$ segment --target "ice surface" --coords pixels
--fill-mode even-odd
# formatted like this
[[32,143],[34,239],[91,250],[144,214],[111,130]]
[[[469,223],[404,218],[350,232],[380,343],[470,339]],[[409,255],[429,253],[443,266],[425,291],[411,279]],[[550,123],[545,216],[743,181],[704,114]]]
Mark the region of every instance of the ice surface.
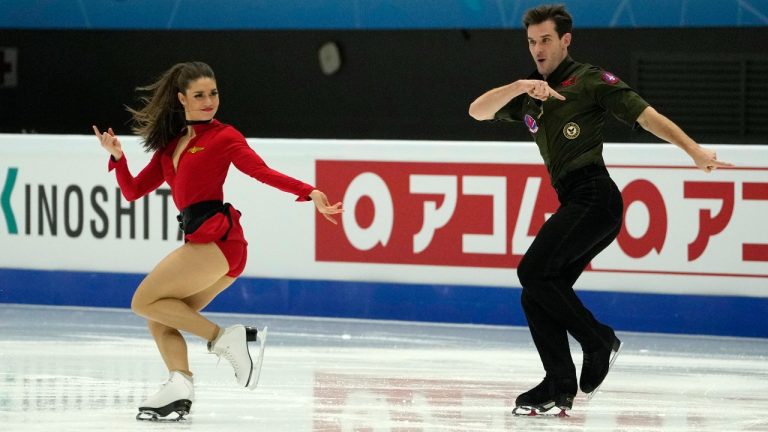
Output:
[[[768,340],[655,334],[618,333],[626,345],[600,392],[590,403],[579,393],[569,419],[512,417],[511,411],[516,395],[539,383],[544,374],[526,328],[219,314],[206,314],[222,326],[238,323],[271,327],[260,384],[254,392],[237,388],[229,365],[206,352],[204,342],[189,336],[190,365],[195,374],[196,400],[186,423],[158,424],[135,421],[136,405],[163,382],[168,375],[142,320],[125,310],[0,305],[0,431],[284,431],[289,432],[464,431],[768,431]],[[577,368],[582,360],[576,344],[572,345]]]

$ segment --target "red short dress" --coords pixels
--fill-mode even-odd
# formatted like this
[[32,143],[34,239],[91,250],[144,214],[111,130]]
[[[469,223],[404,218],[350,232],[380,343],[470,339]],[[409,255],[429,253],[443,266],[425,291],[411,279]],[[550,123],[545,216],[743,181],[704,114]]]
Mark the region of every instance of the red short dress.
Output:
[[[249,146],[242,134],[233,127],[213,119],[210,123],[192,125],[196,136],[190,140],[180,157],[176,168],[174,169],[172,157],[183,133],[171,140],[165,148],[157,150],[148,164],[134,177],[129,170],[125,154],[118,162],[111,158],[108,167],[109,171],[115,170],[118,183],[126,200],[133,201],[155,190],[165,182],[170,186],[175,205],[180,212],[205,202],[223,202],[223,186],[230,163],[242,172],[264,183],[286,192],[297,195],[297,201],[309,201],[313,186],[279,172],[267,166],[263,159]],[[227,203],[220,211],[211,212],[192,232],[185,230],[185,241],[195,243],[215,243],[221,249],[229,264],[228,276],[236,277],[242,273],[246,263],[246,242],[240,222],[241,213],[233,206]]]

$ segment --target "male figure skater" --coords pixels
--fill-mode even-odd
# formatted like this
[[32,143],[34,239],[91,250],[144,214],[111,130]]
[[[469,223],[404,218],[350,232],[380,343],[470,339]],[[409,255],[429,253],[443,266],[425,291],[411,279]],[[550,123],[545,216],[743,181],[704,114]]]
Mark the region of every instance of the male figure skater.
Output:
[[518,277],[523,288],[521,301],[533,339],[546,373],[544,380],[537,386],[517,398],[515,411],[542,412],[557,406],[562,414],[571,409],[577,390],[576,372],[569,349],[568,332],[578,341],[583,351],[583,360],[579,384],[582,391],[591,395],[603,382],[621,345],[612,328],[598,321],[579,299],[573,289],[574,284],[588,263],[615,239],[621,228],[623,213],[623,204],[620,192],[607,171],[602,157],[603,129],[607,111],[630,126],[636,123],[660,138],[678,146],[690,156],[697,167],[707,172],[732,164],[717,160],[715,152],[701,147],[670,120],[658,112],[616,76],[595,66],[576,62],[567,54],[572,38],[572,18],[563,5],[543,5],[527,11],[523,18],[530,52],[537,69],[531,76],[491,90],[478,97],[470,106],[469,113],[474,119],[524,122],[539,148],[561,205],[542,227],[518,266]]

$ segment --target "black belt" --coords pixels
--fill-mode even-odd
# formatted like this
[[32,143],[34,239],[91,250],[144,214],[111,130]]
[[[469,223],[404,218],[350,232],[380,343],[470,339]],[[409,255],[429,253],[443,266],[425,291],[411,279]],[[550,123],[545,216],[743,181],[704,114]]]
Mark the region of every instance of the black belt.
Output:
[[229,223],[229,227],[221,240],[226,240],[232,225],[232,221],[231,214],[229,210],[231,204],[216,200],[202,201],[191,205],[183,209],[177,217],[180,229],[186,234],[190,234],[194,232],[208,219],[218,213],[222,213],[227,216]]
[[591,178],[600,175],[608,176],[609,174],[606,167],[601,164],[591,164],[576,169],[567,173],[555,182],[553,186],[558,193],[563,193],[576,184],[585,179]]

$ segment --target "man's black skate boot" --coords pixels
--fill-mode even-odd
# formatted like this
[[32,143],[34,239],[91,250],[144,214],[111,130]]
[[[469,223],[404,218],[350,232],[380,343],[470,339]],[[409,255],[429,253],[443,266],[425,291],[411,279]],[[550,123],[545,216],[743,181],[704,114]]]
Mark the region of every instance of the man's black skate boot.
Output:
[[583,357],[583,361],[579,385],[581,390],[585,393],[590,394],[590,398],[600,386],[606,377],[617,356],[622,344],[619,340],[611,329],[611,344],[596,351],[588,352],[584,352]]
[[558,416],[567,416],[566,411],[572,408],[574,398],[577,392],[577,386],[575,378],[559,378],[546,376],[541,383],[532,389],[518,396],[515,402],[516,406],[512,414],[534,416],[540,413],[546,412],[555,407],[561,410]]

